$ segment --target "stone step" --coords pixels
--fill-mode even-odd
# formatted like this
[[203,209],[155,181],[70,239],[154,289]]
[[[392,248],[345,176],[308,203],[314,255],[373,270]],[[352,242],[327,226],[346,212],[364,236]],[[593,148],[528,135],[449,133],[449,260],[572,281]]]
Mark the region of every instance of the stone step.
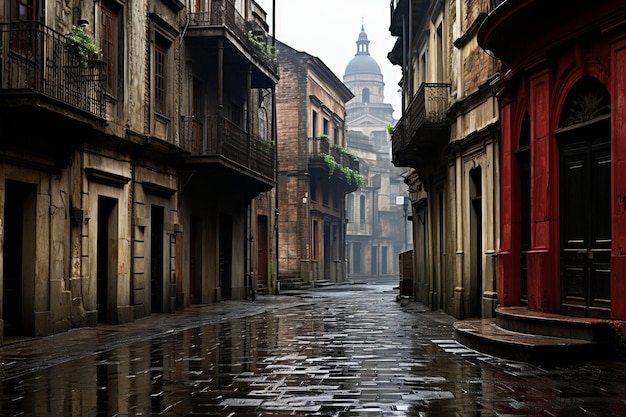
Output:
[[539,364],[550,364],[597,357],[605,357],[610,350],[610,343],[603,341],[593,341],[575,338],[559,337],[525,333],[512,331],[498,326],[495,319],[471,319],[454,322],[455,339],[466,346],[480,352],[506,359]]
[[496,308],[496,322],[499,327],[511,331],[529,334],[576,339],[599,342],[605,342],[610,341],[614,331],[612,321],[602,319],[565,316],[557,314],[531,311],[525,306],[515,306],[513,307],[500,307]]

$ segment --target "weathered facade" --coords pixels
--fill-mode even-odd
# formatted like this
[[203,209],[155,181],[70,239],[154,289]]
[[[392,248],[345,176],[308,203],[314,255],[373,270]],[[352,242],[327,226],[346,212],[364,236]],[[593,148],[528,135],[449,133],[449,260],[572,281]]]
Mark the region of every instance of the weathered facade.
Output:
[[[497,1],[478,32],[478,44],[500,59],[500,71],[494,87],[499,100],[502,135],[501,166],[501,236],[498,255],[498,301],[502,307],[526,305],[529,310],[576,316],[626,319],[625,257],[623,249],[626,236],[624,201],[625,178],[623,168],[626,157],[626,132],[622,108],[626,94],[626,26],[626,6],[620,1],[589,2],[573,1],[565,5],[534,1]],[[526,23],[532,18],[532,30]]]
[[297,51],[285,44],[278,42],[281,83],[277,86],[278,154],[279,161],[277,190],[279,205],[278,227],[279,233],[279,280],[282,286],[309,284],[322,280],[333,282],[343,282],[347,276],[345,252],[346,220],[345,215],[345,195],[356,190],[360,179],[358,160],[346,152],[345,125],[345,103],[353,97],[352,93],[324,64],[321,60],[306,53]]
[[346,204],[347,228],[347,250],[349,262],[349,275],[352,280],[364,277],[398,277],[398,254],[410,247],[410,242],[404,198],[407,193],[401,177],[403,169],[394,167],[391,163],[391,145],[387,126],[395,125],[392,106],[384,101],[384,79],[378,64],[369,51],[369,40],[363,26],[356,42],[357,52],[347,65],[343,79],[344,83],[356,96],[346,104],[347,145],[351,153],[358,157],[361,173],[367,177],[367,185],[362,186],[355,192],[348,195]]
[[389,56],[390,61],[402,67],[403,113],[392,134],[393,165],[413,168],[407,177],[413,213],[413,294],[416,299],[436,309],[441,308],[456,317],[493,317],[496,300],[496,258],[499,230],[499,142],[497,105],[490,86],[496,71],[495,61],[476,44],[476,33],[490,6],[489,1],[441,0],[429,1],[399,0],[392,2],[391,34],[399,38]]
[[[178,299],[181,305],[218,301],[222,299],[244,299],[256,286],[255,272],[259,265],[263,268],[262,279],[269,280],[267,263],[258,258],[259,250],[268,258],[272,246],[269,231],[273,229],[272,202],[265,199],[261,205],[256,197],[271,190],[275,186],[274,108],[273,99],[278,70],[274,49],[268,44],[264,12],[252,1],[225,1],[199,2],[188,15],[185,25],[181,76],[183,80],[181,114],[187,149],[192,155],[182,167],[184,183],[181,188],[181,224],[185,234],[181,238],[181,276],[177,283]],[[264,239],[253,239],[260,227]]]
[[[155,312],[169,312],[193,302],[207,302],[222,298],[243,298],[251,285],[244,280],[256,267],[247,256],[254,249],[245,250],[256,214],[251,199],[274,186],[274,151],[260,152],[258,106],[277,81],[277,68],[267,63],[247,35],[252,20],[259,20],[259,27],[264,30],[263,14],[252,1],[213,1],[211,18],[201,7],[176,1],[102,2],[49,2],[6,0],[0,9],[0,211],[2,246],[0,261],[2,335],[42,336],[97,323],[124,323]],[[203,243],[193,252],[204,261],[199,268],[190,254],[191,235]],[[237,182],[237,192],[219,195],[220,187]],[[195,264],[194,287],[202,296],[190,295],[191,272]],[[236,153],[248,156],[243,162],[225,151],[237,145]],[[242,108],[239,120],[234,121],[234,101]],[[224,272],[223,264],[235,260],[238,266]],[[230,97],[232,82],[240,88]],[[202,54],[193,51],[204,41]],[[87,54],[90,43],[97,52]]]

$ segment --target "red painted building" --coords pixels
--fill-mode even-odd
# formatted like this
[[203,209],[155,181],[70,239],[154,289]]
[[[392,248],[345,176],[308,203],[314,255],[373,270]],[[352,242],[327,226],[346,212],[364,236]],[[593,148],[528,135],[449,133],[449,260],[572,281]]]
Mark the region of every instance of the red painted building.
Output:
[[600,317],[626,320],[626,4],[623,0],[554,2],[542,0],[497,1],[479,29],[478,40],[481,47],[496,56],[501,61],[501,74],[494,86],[500,105],[501,129],[501,234],[498,258],[498,300],[500,306],[528,305],[529,310],[558,313],[574,316]]

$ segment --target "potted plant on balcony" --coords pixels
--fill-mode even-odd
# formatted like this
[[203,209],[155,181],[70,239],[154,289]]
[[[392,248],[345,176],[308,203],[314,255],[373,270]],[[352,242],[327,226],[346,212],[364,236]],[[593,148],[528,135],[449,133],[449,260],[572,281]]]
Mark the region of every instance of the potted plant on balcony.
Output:
[[328,135],[327,134],[323,134],[319,136],[320,148],[320,152],[325,154],[329,154],[330,152],[330,140]]
[[68,50],[78,63],[80,67],[86,68],[91,61],[100,59],[100,51],[92,37],[87,34],[82,26],[73,25],[70,33],[66,37]]

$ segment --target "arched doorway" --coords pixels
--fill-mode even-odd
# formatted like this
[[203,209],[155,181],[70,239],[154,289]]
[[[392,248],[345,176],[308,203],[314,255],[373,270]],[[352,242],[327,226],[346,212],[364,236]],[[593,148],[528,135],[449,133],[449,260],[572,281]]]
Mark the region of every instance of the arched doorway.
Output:
[[556,135],[560,151],[560,181],[561,249],[560,253],[561,289],[561,311],[568,315],[595,317],[610,317],[611,206],[610,202],[611,188],[610,97],[605,87],[595,79],[586,76],[574,86],[568,95],[562,110]]

